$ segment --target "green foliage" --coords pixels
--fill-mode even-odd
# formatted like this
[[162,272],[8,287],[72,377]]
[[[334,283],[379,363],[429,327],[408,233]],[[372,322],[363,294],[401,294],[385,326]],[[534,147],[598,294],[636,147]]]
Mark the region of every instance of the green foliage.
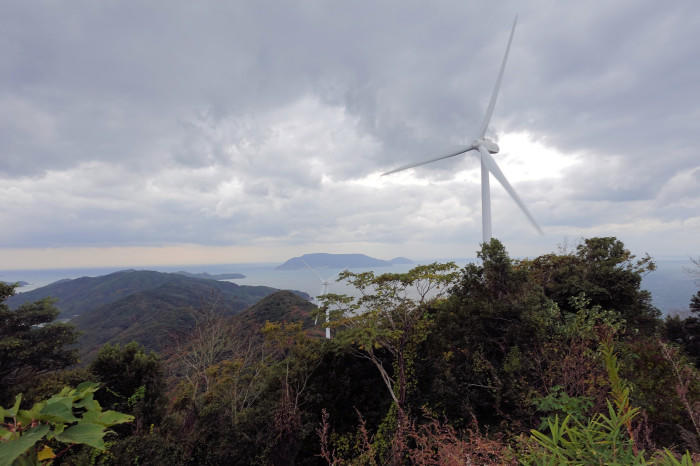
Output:
[[80,279],[57,283],[35,292],[50,293],[58,298],[58,306],[65,312],[70,310],[71,322],[83,333],[79,341],[82,360],[91,360],[103,344],[126,344],[135,340],[150,351],[161,351],[173,343],[173,335],[187,334],[195,327],[197,319],[196,310],[207,310],[217,314],[231,316],[278,290],[263,286],[241,286],[228,282],[187,277],[182,275],[147,271],[123,271],[104,276]]
[[689,308],[691,312],[697,315],[700,315],[700,289],[696,294],[691,297]]
[[297,321],[303,322],[303,327],[306,328],[313,326],[313,320],[312,315],[316,307],[311,302],[292,292],[287,290],[282,290],[267,296],[246,310],[235,316],[235,320],[242,322],[241,331],[248,329],[252,331],[258,331],[266,322]]
[[133,435],[108,444],[108,451],[95,456],[94,451],[82,452],[71,459],[71,464],[80,465],[86,464],[113,465],[176,465],[191,464],[184,453],[182,443],[156,432],[146,432],[140,435]]
[[[321,420],[319,415],[325,408],[331,420],[333,433],[329,435],[330,446],[335,449],[337,454],[345,458],[356,458],[366,446],[365,440],[358,427],[359,421],[367,433],[373,433],[378,430],[387,431],[387,424],[392,424],[392,420],[387,420],[387,412],[397,412],[392,398],[388,396],[376,367],[367,358],[358,358],[350,348],[335,346],[334,340],[330,340],[323,350],[321,363],[309,380],[306,399],[308,403],[304,405],[305,419],[315,427],[310,435],[304,440],[304,446],[300,457],[318,452],[318,438],[315,434],[316,428]],[[379,349],[378,355],[384,359],[384,364],[391,367],[391,356]],[[394,414],[394,421],[388,432],[393,432],[397,421]],[[375,440],[379,440],[379,435],[375,434]]]
[[46,460],[51,460],[57,456],[50,445],[72,445],[81,444],[105,451],[104,437],[109,427],[132,421],[133,416],[110,410],[104,411],[93,395],[100,388],[97,383],[85,382],[74,388],[66,387],[47,400],[36,403],[28,410],[20,409],[22,395],[17,395],[14,405],[7,409],[0,408],[0,464],[6,465],[15,464],[38,464]]
[[606,371],[611,385],[610,398],[607,402],[607,414],[597,413],[586,421],[581,420],[580,413],[568,414],[560,424],[558,415],[547,420],[548,434],[532,429],[530,450],[522,459],[523,463],[536,465],[595,464],[619,465],[676,464],[691,464],[690,453],[685,453],[680,462],[667,450],[652,462],[647,460],[643,451],[637,447],[631,422],[639,413],[639,408],[630,406],[629,389],[628,383],[620,377],[620,365],[611,345],[605,343],[601,349]]
[[104,387],[96,396],[100,403],[112,409],[129,413],[136,417],[135,429],[141,430],[150,425],[159,423],[163,415],[163,408],[164,384],[160,358],[154,353],[148,352],[137,343],[133,342],[124,346],[116,345],[106,345],[102,347],[94,361],[89,365],[89,370]]
[[562,336],[569,340],[575,338],[594,340],[599,338],[599,332],[604,329],[608,332],[615,334],[623,331],[625,327],[625,321],[617,312],[609,310],[605,310],[599,305],[595,305],[591,306],[591,300],[583,292],[578,295],[570,298],[569,303],[573,312],[567,313],[564,317],[564,324],[561,328]]
[[553,418],[553,416],[557,418],[561,415],[565,417],[570,417],[573,421],[582,422],[593,404],[591,399],[587,397],[571,397],[564,391],[562,387],[557,385],[551,388],[550,392],[547,396],[536,398],[533,402],[538,411],[549,414],[544,418],[538,428],[540,430],[546,429],[552,422],[556,422]]
[[[339,329],[336,339],[339,343],[348,345],[356,350],[358,356],[369,359],[378,370],[390,395],[401,411],[412,381],[413,361],[417,346],[427,337],[430,320],[428,313],[430,307],[454,282],[457,276],[455,263],[434,263],[415,267],[406,273],[399,274],[389,273],[376,276],[372,271],[357,274],[347,271],[341,273],[338,280],[344,280],[362,294],[359,298],[329,294],[324,297],[323,312],[330,307],[335,321],[331,324]],[[392,371],[386,368],[378,350],[386,350],[392,357]]]
[[[693,457],[676,455],[683,447],[700,454],[700,376],[673,345],[660,344],[654,331],[660,324],[648,295],[639,288],[642,275],[654,269],[648,256],[637,261],[616,238],[591,238],[572,251],[522,260],[512,259],[498,239],[482,245],[477,261],[458,271],[454,264],[428,264],[402,274],[344,273],[339,277],[355,289],[354,296],[328,294],[318,314],[320,323],[313,328],[314,306],[293,293],[279,291],[243,311],[208,307],[214,297],[203,288],[173,285],[133,294],[102,317],[97,326],[123,338],[138,330],[148,343],[161,346],[164,327],[191,332],[163,355],[167,364],[138,344],[105,345],[87,369],[49,373],[34,379],[24,399],[41,400],[62,384],[97,378],[105,387],[92,398],[105,408],[135,415],[133,425],[116,425],[106,451],[75,446],[59,458],[62,464],[360,464],[514,464],[516,456],[528,464],[691,464]],[[72,425],[110,423],[119,419],[59,404],[43,413],[65,424],[63,440],[92,442],[98,431]],[[59,439],[46,440],[54,426],[44,422],[22,426],[22,441],[49,462]],[[686,322],[668,319],[664,330],[694,341]],[[335,338],[322,339],[327,309]],[[167,398],[163,372],[169,375]],[[178,305],[206,307],[195,311]]]
[[664,322],[663,332],[665,337],[670,341],[679,345],[695,365],[696,367],[700,367],[700,316],[692,316],[683,319],[677,316],[667,316]]
[[77,359],[77,351],[67,348],[76,341],[76,333],[72,325],[53,322],[59,312],[48,299],[25,304],[14,310],[10,310],[4,301],[15,293],[15,286],[0,283],[0,403],[8,402],[17,388],[29,382],[37,375],[63,368],[75,363]]
[[491,424],[508,412],[515,418],[533,415],[530,400],[535,390],[527,379],[533,371],[537,360],[532,353],[540,350],[542,342],[549,341],[563,324],[558,307],[552,301],[547,299],[520,262],[510,259],[503,245],[497,239],[493,239],[477,253],[482,264],[469,264],[463,268],[459,278],[445,301],[430,310],[431,324],[429,334],[418,353],[421,357],[417,365],[417,377],[421,396],[411,400],[415,407],[427,405],[459,428],[469,427],[474,414],[482,422]]
[[302,409],[306,401],[308,382],[321,361],[321,348],[324,341],[309,337],[302,327],[302,322],[267,322],[262,330],[268,352],[272,357],[270,364],[270,382],[273,387],[279,387],[279,398],[273,412],[274,419],[270,433],[270,442],[267,453],[267,460],[275,464],[279,464],[288,458],[296,456],[301,445],[300,432],[303,428]]
[[637,260],[622,242],[613,237],[587,238],[583,243],[577,246],[575,253],[549,254],[524,263],[528,268],[532,277],[541,284],[546,295],[555,301],[564,313],[574,311],[569,302],[571,296],[577,296],[583,292],[591,301],[591,305],[616,312],[627,322],[626,331],[631,333],[638,332],[653,334],[659,326],[660,311],[651,304],[651,296],[648,292],[640,289],[642,277],[657,268],[651,258],[647,255]]

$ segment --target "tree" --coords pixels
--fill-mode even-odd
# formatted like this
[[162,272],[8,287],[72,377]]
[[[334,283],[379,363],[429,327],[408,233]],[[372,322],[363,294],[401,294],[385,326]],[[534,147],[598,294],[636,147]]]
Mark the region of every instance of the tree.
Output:
[[236,333],[241,330],[234,327],[225,316],[216,313],[213,307],[192,313],[195,323],[194,329],[184,340],[178,341],[177,348],[170,362],[171,368],[181,374],[192,391],[191,399],[196,400],[198,395],[203,392],[208,392],[210,388],[210,380],[207,372],[209,368],[239,352],[240,347],[245,345]]
[[650,292],[640,289],[643,276],[655,270],[656,266],[648,254],[638,259],[615,237],[596,237],[587,239],[576,247],[576,252],[561,255],[549,254],[524,262],[532,275],[542,286],[546,295],[556,302],[560,309],[566,313],[574,311],[569,302],[570,298],[585,293],[586,297],[591,300],[591,305],[618,312],[627,322],[627,331],[633,333],[640,331],[648,335],[653,334],[661,323],[659,319],[660,311],[652,305]]
[[696,294],[691,297],[689,308],[691,315],[683,320],[679,315],[671,316],[667,316],[664,325],[664,333],[666,338],[671,341],[680,345],[685,352],[696,366],[700,368],[700,290]]
[[[378,370],[387,390],[399,409],[404,409],[414,354],[418,344],[427,336],[427,309],[454,283],[456,265],[451,262],[443,264],[436,263],[416,267],[403,274],[389,273],[375,276],[374,272],[354,273],[347,271],[341,273],[338,280],[345,280],[361,294],[359,298],[330,294],[325,296],[323,305],[324,309],[330,306],[338,319],[334,325],[339,328],[337,340],[352,346],[358,356],[368,359]],[[393,370],[387,369],[379,353],[380,349],[385,350],[392,356]]]
[[[418,346],[427,337],[430,326],[430,310],[453,284],[457,276],[455,264],[451,262],[417,266],[406,273],[388,273],[376,276],[372,271],[357,274],[347,271],[341,273],[338,280],[344,280],[356,289],[360,296],[356,298],[351,296],[330,294],[323,297],[323,312],[330,307],[332,316],[336,320],[330,324],[337,328],[336,342],[350,348],[357,356],[367,359],[374,365],[394,403],[385,420],[383,435],[393,431],[390,446],[388,441],[383,444],[379,455],[391,454],[390,462],[397,464],[405,460],[406,450],[405,443],[410,424],[406,407],[410,389],[416,386],[415,368]],[[392,368],[385,367],[387,355],[390,360]]]
[[302,423],[301,408],[304,403],[310,378],[321,362],[323,341],[309,336],[302,328],[302,322],[268,322],[263,327],[262,332],[265,337],[265,345],[269,348],[271,369],[271,378],[274,386],[279,386],[279,400],[274,410],[271,434],[272,444],[268,460],[273,464],[281,464],[296,456],[300,446]]
[[689,308],[691,312],[699,316],[700,316],[700,292],[699,290],[696,294],[691,297]]
[[[682,320],[679,316],[667,316],[664,325],[664,331],[666,338],[673,342],[680,344],[683,349],[697,367],[700,367],[700,290],[690,298],[689,309],[691,315]],[[697,271],[689,269],[686,271],[700,278],[700,258],[696,259],[691,258],[692,263],[697,266]]]
[[[692,313],[700,317],[700,289],[696,294],[691,297],[689,308]],[[690,259],[694,266],[693,268],[687,270],[692,276],[696,278],[696,283],[700,285],[700,257],[695,258],[690,258]]]
[[415,402],[419,405],[428,405],[434,411],[446,416],[458,427],[467,427],[475,415],[484,424],[496,423],[507,416],[512,419],[523,418],[522,407],[527,405],[523,399],[532,389],[523,379],[532,369],[534,348],[540,348],[540,343],[551,335],[552,329],[560,319],[560,312],[556,305],[544,295],[540,286],[529,275],[526,265],[509,257],[503,244],[495,238],[484,244],[477,255],[481,263],[466,264],[444,305],[434,308],[432,331],[420,351],[421,357],[419,372],[421,399]]
[[98,401],[108,408],[125,412],[135,415],[136,419],[136,431],[140,432],[151,425],[159,423],[163,413],[164,405],[164,384],[160,359],[155,353],[147,352],[142,346],[135,342],[131,342],[123,347],[117,344],[113,345],[104,345],[100,350],[96,358],[89,366],[90,372],[106,387],[97,394]]
[[77,350],[69,348],[77,340],[77,334],[73,326],[66,324],[53,322],[59,314],[59,310],[53,306],[51,301],[47,299],[22,305],[17,310],[10,310],[5,300],[14,294],[16,285],[10,285],[0,282],[0,402],[4,403],[8,401],[12,394],[37,375],[65,368],[77,362]]

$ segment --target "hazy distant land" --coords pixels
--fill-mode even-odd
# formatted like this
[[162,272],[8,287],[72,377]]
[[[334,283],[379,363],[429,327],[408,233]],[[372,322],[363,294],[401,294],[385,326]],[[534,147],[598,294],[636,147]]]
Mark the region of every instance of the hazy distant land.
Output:
[[174,273],[193,278],[199,278],[217,280],[222,280],[239,279],[246,278],[245,274],[237,273],[228,273],[210,274],[205,272],[199,273],[192,273],[184,271],[178,271]]
[[276,270],[296,270],[308,267],[339,268],[380,267],[387,267],[399,264],[413,264],[411,260],[403,257],[399,257],[389,260],[384,260],[371,257],[364,254],[340,254],[318,253],[312,253],[292,258],[277,267]]

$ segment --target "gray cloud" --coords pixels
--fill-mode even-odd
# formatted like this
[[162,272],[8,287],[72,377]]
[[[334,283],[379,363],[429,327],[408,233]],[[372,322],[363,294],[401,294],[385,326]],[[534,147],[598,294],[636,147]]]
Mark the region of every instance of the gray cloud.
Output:
[[652,224],[646,238],[666,254],[698,245],[671,241],[663,225],[696,218],[700,201],[698,156],[700,112],[700,47],[695,37],[700,25],[700,9],[695,2],[601,2],[574,4],[542,0],[526,4],[477,2],[263,2],[155,2],[137,6],[114,2],[74,2],[70,4],[9,2],[0,18],[0,195],[13,201],[0,206],[0,222],[13,226],[0,232],[3,247],[55,247],[79,245],[244,244],[265,240],[294,244],[321,242],[426,243],[476,244],[480,237],[478,177],[466,182],[455,174],[478,168],[473,157],[452,159],[416,170],[414,181],[368,180],[371,174],[440,153],[471,138],[482,117],[516,9],[520,20],[493,123],[494,135],[525,131],[578,162],[556,176],[513,183],[550,235],[539,239],[493,180],[494,232],[513,241],[532,235],[532,250],[554,243],[553,235],[624,234],[642,222]]

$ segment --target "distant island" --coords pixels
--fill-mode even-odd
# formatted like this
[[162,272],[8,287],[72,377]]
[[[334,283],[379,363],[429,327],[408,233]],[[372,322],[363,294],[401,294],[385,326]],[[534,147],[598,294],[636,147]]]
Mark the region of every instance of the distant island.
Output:
[[302,269],[308,266],[313,267],[336,268],[385,267],[400,264],[410,264],[414,263],[410,259],[399,257],[389,260],[383,260],[371,257],[364,254],[340,254],[318,253],[312,253],[292,258],[277,267],[276,270],[295,270]]
[[184,271],[177,271],[176,274],[182,275],[193,278],[197,278],[217,280],[240,279],[246,278],[245,274],[237,273],[230,273],[214,274],[210,274],[205,272],[201,273],[192,273]]

